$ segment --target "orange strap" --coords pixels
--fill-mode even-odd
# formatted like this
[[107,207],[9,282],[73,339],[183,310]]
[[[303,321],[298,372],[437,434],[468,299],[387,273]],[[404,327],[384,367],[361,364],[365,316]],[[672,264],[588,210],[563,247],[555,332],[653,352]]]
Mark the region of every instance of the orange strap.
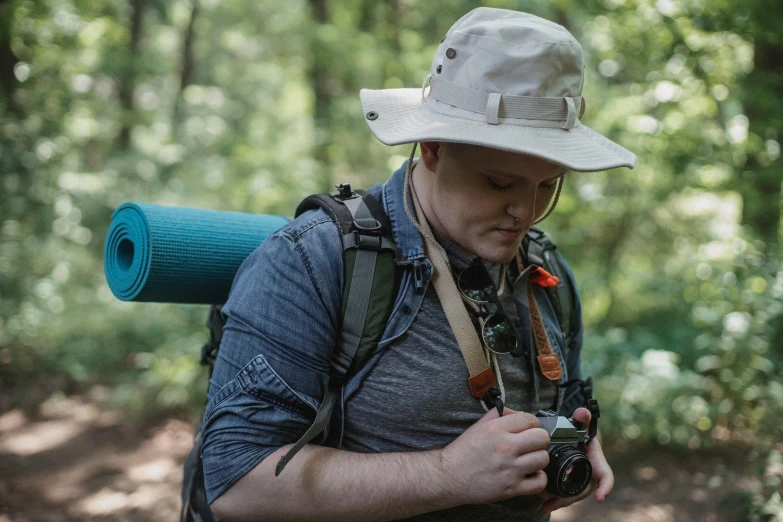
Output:
[[[563,371],[558,357],[553,351],[549,342],[531,284],[528,284],[528,298],[534,335],[534,340],[538,354],[537,358],[541,372],[546,378],[552,381],[557,381],[562,377]],[[560,279],[552,275],[542,268],[538,267],[536,270],[535,275],[531,275],[530,283],[545,287],[555,286]],[[517,254],[516,259],[518,268],[520,272],[524,271],[524,266],[520,254]]]

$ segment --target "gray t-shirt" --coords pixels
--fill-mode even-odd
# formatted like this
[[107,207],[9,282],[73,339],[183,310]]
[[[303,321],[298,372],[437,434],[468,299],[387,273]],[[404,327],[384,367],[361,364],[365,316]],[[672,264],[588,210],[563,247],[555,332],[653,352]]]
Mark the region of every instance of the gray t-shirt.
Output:
[[[354,393],[346,398],[343,449],[358,452],[399,452],[420,451],[444,448],[487,413],[480,402],[469,391],[467,367],[434,289],[431,284],[426,292],[420,309],[407,332],[385,349],[377,364]],[[506,406],[514,410],[532,412],[542,409],[555,409],[557,389],[552,382],[532,377],[530,356],[515,357],[507,354],[497,356],[505,392]],[[408,520],[429,521],[544,521],[549,519],[541,511],[542,500],[536,496],[515,498],[489,505],[466,505],[413,517]],[[437,238],[446,248],[455,273],[470,262],[441,238]],[[519,320],[513,301],[511,287],[508,283],[501,299],[505,312],[514,320]],[[497,282],[500,265],[487,265]]]

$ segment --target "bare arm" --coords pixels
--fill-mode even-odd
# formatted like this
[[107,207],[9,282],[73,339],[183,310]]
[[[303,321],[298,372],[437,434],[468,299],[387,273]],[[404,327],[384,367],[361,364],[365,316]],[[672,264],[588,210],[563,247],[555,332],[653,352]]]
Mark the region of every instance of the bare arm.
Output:
[[212,511],[227,522],[250,520],[299,521],[311,520],[328,521],[363,521],[394,520],[461,504],[450,492],[443,473],[440,451],[368,454],[356,453],[307,444],[277,478],[273,474],[278,460],[290,446],[286,446],[274,452],[212,503]]
[[470,503],[489,503],[514,496],[538,494],[546,486],[546,475],[541,471],[549,461],[545,449],[550,439],[533,416],[523,413],[498,418],[494,409],[445,448],[426,452],[364,454],[311,445],[305,446],[278,477],[274,477],[274,468],[289,446],[278,449],[232,486],[210,505],[214,513],[227,522],[252,520],[295,521],[319,520],[387,521]]

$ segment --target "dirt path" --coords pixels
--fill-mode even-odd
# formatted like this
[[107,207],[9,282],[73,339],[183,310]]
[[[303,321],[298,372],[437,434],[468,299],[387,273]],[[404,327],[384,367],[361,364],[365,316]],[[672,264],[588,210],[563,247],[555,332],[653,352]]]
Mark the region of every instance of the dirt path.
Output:
[[[103,412],[90,404],[76,399],[62,399],[44,404],[41,418],[32,421],[16,410],[0,415],[0,522],[72,522],[80,521],[118,522],[177,521],[180,503],[181,465],[191,446],[191,424],[172,419],[142,429],[126,426],[118,414]],[[591,499],[553,514],[552,522],[598,521],[603,522],[740,522],[737,513],[721,503],[726,487],[745,489],[753,485],[737,471],[713,459],[681,461],[670,455],[645,456],[634,463],[626,456],[612,460],[618,483],[609,500],[600,507]]]

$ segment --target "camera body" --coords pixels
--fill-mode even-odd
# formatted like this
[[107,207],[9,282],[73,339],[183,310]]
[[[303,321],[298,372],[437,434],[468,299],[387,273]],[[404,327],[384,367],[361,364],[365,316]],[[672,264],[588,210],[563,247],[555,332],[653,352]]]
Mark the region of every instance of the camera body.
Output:
[[591,440],[589,430],[579,422],[559,415],[555,412],[550,410],[540,410],[536,415],[540,422],[540,426],[548,432],[550,437],[550,443],[546,449],[551,459],[545,470],[548,479],[546,491],[555,496],[566,498],[578,496],[589,486],[592,475],[592,466],[585,452],[587,443]]

